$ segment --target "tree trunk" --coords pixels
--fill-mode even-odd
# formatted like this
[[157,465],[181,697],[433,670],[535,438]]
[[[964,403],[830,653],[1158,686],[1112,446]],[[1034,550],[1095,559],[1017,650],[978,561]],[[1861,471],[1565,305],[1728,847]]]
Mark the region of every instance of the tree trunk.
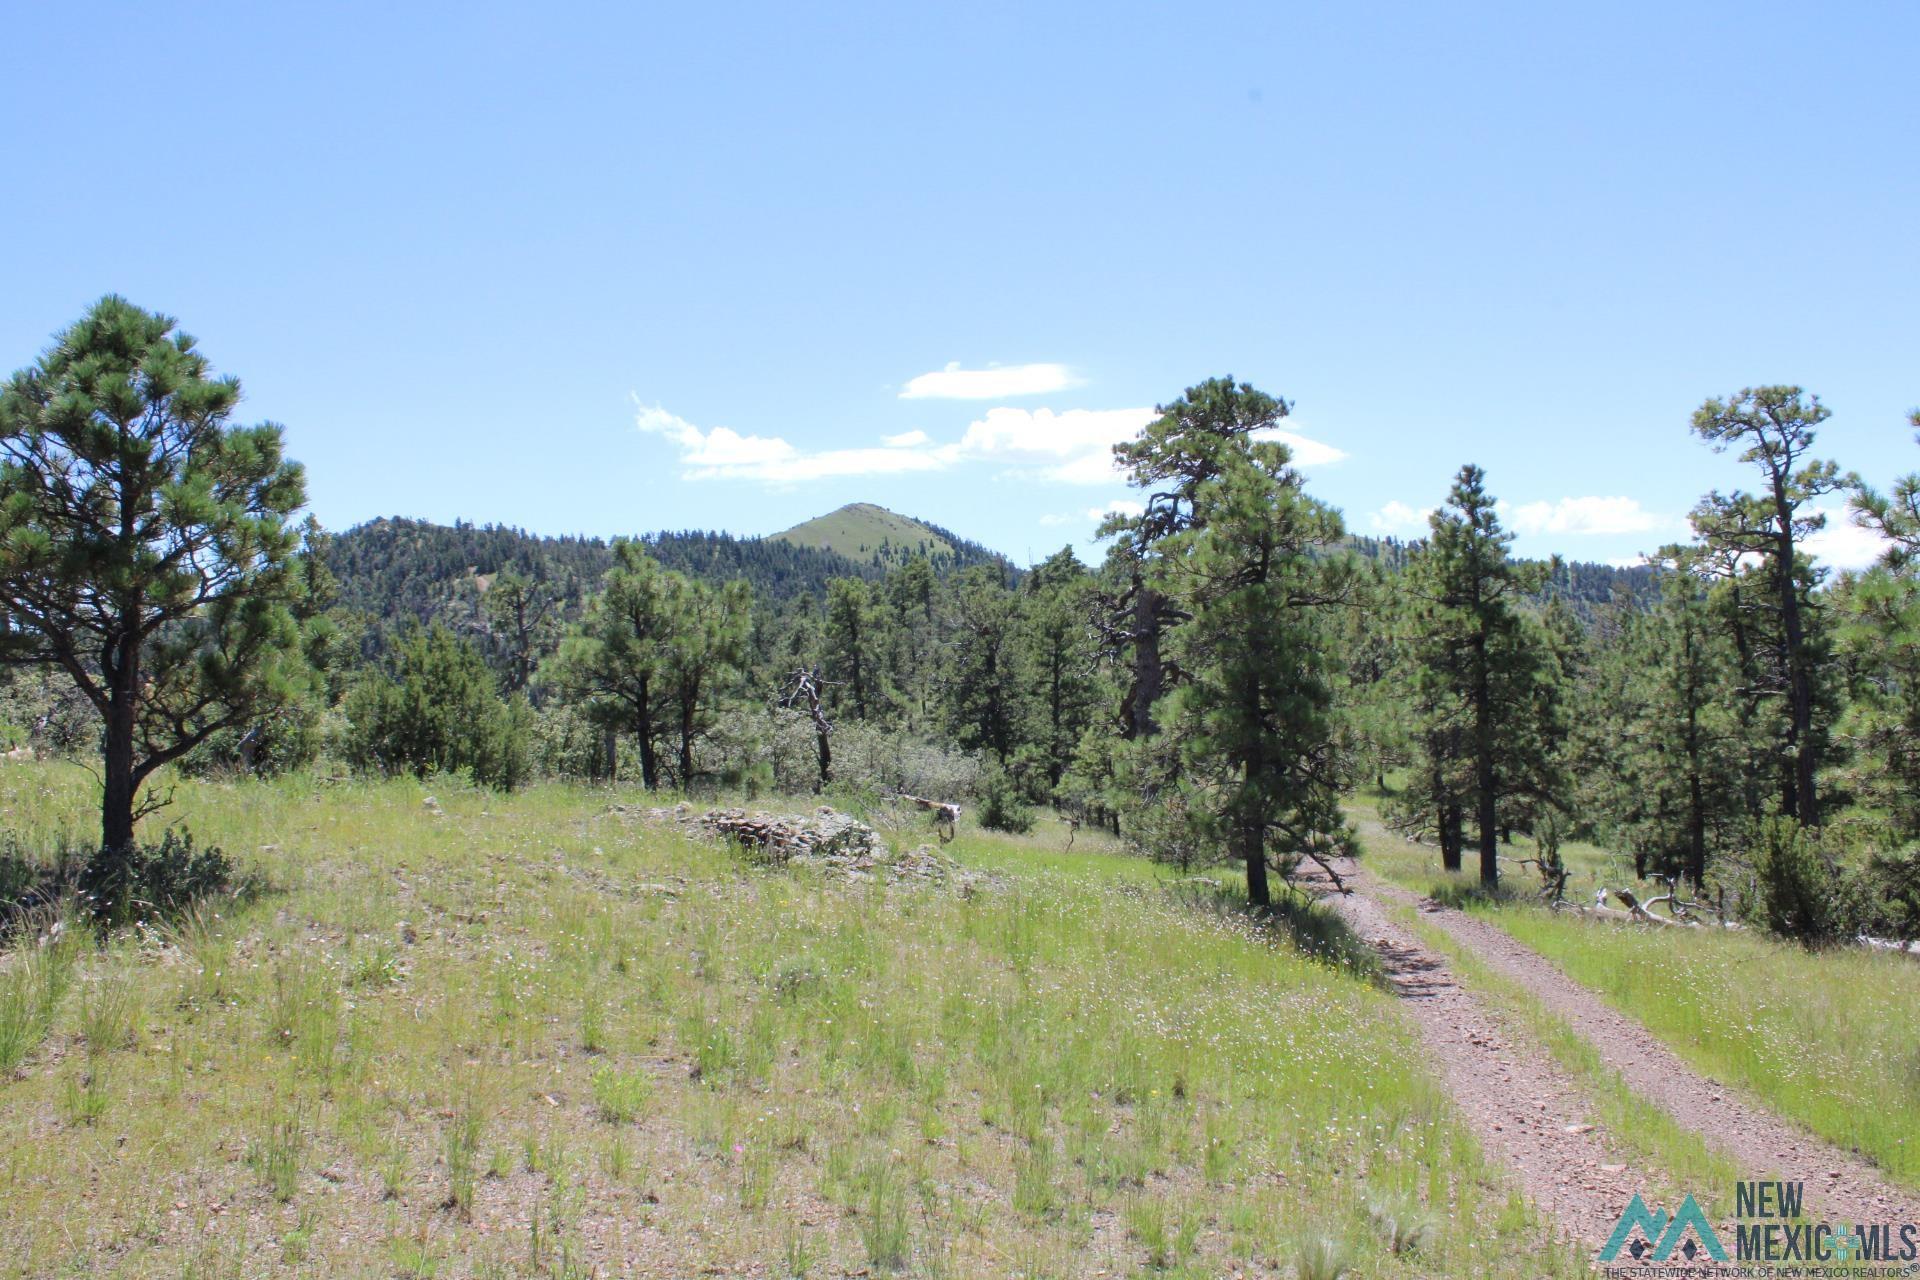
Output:
[[1062,740],[1062,726],[1064,718],[1062,678],[1062,657],[1056,644],[1049,665],[1050,682],[1049,703],[1050,723],[1048,776],[1050,788],[1058,789],[1064,770],[1063,757],[1068,749]]
[[602,750],[604,758],[605,776],[610,783],[617,782],[617,766],[618,760],[617,731],[611,724],[602,730]]
[[134,718],[131,694],[114,698],[106,720],[103,759],[103,783],[101,852],[124,857],[134,844],[134,809],[136,785],[134,779]]
[[860,652],[861,646],[861,636],[857,621],[851,633],[851,686],[855,705],[856,717],[862,721],[866,721],[867,715],[865,688]]
[[1131,740],[1143,740],[1153,736],[1157,727],[1152,715],[1154,706],[1164,690],[1164,670],[1160,652],[1160,630],[1159,613],[1162,597],[1143,582],[1136,579],[1134,617],[1130,630],[1134,653],[1132,684],[1127,697],[1128,720],[1124,735]]
[[641,681],[636,711],[635,726],[641,758],[643,786],[650,791],[657,788],[658,778],[658,766],[649,686],[647,681]]
[[693,775],[692,745],[694,736],[695,714],[695,704],[692,695],[681,698],[679,710],[679,753],[680,785],[683,790],[689,786]]
[[1815,745],[1812,734],[1813,696],[1802,616],[1794,576],[1793,509],[1776,483],[1776,510],[1780,528],[1777,573],[1787,665],[1789,705],[1789,740],[1794,750],[1787,814],[1812,827],[1819,824],[1815,787]]
[[1242,823],[1239,832],[1238,841],[1246,868],[1249,904],[1256,909],[1270,908],[1271,901],[1264,847],[1264,832],[1258,823]]
[[832,780],[832,761],[829,734],[824,728],[816,731],[818,779],[815,789],[816,794],[822,791]]
[[135,736],[140,679],[140,648],[138,636],[130,633],[119,638],[104,657],[102,678],[107,687],[107,704],[103,718],[102,821],[101,853],[124,860],[134,846],[134,811],[137,783],[135,772]]
[[1703,889],[1706,857],[1704,799],[1698,738],[1697,709],[1694,703],[1694,689],[1688,688],[1686,747],[1688,759],[1688,844],[1684,868],[1685,879],[1697,890]]
[[1479,828],[1480,882],[1488,888],[1497,888],[1499,876],[1497,844],[1496,801],[1490,768],[1483,772],[1479,790],[1477,819]]
[[1484,629],[1475,637],[1476,671],[1473,695],[1476,721],[1475,744],[1476,799],[1481,883],[1491,889],[1498,885],[1497,816],[1497,799],[1494,754],[1494,732],[1486,637]]

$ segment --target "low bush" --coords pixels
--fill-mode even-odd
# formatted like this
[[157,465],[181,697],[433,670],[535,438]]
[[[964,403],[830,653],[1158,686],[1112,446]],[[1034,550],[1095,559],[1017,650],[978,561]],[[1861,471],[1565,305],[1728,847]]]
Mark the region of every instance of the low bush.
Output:
[[979,807],[979,823],[987,829],[1018,834],[1030,832],[1035,822],[1035,812],[1015,778],[1005,770],[996,766],[988,769],[982,776],[976,794]]
[[192,835],[183,828],[168,829],[158,843],[137,843],[126,851],[99,851],[88,859],[78,878],[77,889],[95,920],[112,926],[136,919],[177,917],[197,901],[218,895],[231,897],[240,887],[231,862],[219,847],[195,848]]
[[1770,932],[1812,946],[1830,942],[1850,933],[1849,876],[1822,851],[1816,838],[1793,819],[1772,818],[1759,825],[1752,853],[1754,892],[1751,912]]

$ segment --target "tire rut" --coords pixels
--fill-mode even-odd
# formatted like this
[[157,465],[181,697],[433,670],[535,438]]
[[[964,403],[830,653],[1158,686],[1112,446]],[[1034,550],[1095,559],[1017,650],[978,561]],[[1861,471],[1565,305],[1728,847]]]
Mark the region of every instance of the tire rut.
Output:
[[1411,906],[1498,973],[1520,984],[1570,1025],[1638,1095],[1656,1104],[1739,1167],[1741,1176],[1802,1182],[1811,1215],[1836,1221],[1920,1222],[1920,1195],[1892,1183],[1868,1160],[1833,1144],[1779,1114],[1744,1091],[1701,1074],[1641,1024],[1565,974],[1557,965],[1494,925],[1361,873],[1365,893]]
[[1529,1034],[1458,983],[1443,955],[1428,947],[1366,894],[1329,894],[1323,899],[1381,956],[1391,985],[1404,1001],[1434,1068],[1485,1151],[1516,1173],[1522,1192],[1556,1222],[1565,1236],[1597,1252],[1610,1235],[1621,1212],[1640,1185],[1628,1157],[1592,1117],[1592,1105],[1580,1083],[1537,1049]]

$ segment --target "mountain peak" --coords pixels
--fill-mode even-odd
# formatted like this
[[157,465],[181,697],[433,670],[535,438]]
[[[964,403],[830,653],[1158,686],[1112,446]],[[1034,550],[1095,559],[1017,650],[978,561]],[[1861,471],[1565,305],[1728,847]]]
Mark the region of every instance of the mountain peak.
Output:
[[934,558],[953,557],[959,550],[949,537],[927,524],[872,503],[857,501],[773,535],[773,539],[835,552],[853,559],[868,561],[903,559],[920,553]]

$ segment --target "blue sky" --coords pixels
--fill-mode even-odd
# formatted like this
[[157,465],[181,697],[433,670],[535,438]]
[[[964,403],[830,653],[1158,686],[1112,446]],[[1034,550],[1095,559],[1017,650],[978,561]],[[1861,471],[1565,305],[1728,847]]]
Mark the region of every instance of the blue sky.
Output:
[[1356,531],[1411,533],[1463,461],[1484,465],[1529,553],[1616,560],[1673,538],[1697,494],[1742,477],[1687,435],[1687,415],[1705,396],[1763,382],[1801,382],[1832,407],[1823,449],[1879,483],[1920,464],[1903,415],[1920,401],[1920,103],[1911,72],[1920,5],[584,5],[29,6],[12,14],[0,105],[12,190],[0,209],[0,357],[16,368],[103,291],[174,314],[247,389],[247,416],[283,422],[328,526],[394,513],[604,535],[693,526],[763,534],[851,500],[879,501],[1025,558],[1090,539],[1095,513],[1128,494],[1099,461],[1105,442],[1195,380],[1227,372],[1291,400],[1313,491],[1343,508]]

